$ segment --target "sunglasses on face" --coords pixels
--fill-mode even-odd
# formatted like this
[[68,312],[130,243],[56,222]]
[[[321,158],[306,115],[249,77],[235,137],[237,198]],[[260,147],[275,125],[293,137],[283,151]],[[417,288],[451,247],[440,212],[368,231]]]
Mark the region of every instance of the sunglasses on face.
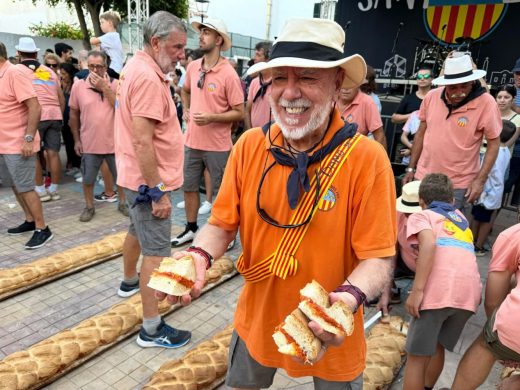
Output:
[[52,64],[48,63],[43,64],[48,67],[56,68],[59,66],[57,65],[59,64],[55,63]]
[[417,77],[418,80],[424,79],[428,79],[432,76],[429,74],[418,74]]

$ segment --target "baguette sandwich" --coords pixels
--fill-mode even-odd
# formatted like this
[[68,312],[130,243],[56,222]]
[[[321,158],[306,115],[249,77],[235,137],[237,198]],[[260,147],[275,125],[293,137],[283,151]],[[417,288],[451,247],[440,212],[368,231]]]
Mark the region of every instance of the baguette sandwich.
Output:
[[300,290],[301,301],[298,307],[309,319],[316,322],[326,331],[336,335],[344,335],[351,336],[354,326],[354,320],[353,315],[349,307],[342,301],[337,301],[330,305],[329,296],[326,290],[317,282],[314,280]]
[[286,317],[283,323],[278,326],[275,330],[273,337],[280,353],[298,358],[306,363],[312,364],[316,358],[321,348],[321,342],[308,327],[308,321],[298,308],[296,309]]
[[195,283],[196,278],[195,265],[192,256],[185,256],[177,260],[169,257],[163,259],[158,269],[153,270],[148,286],[148,287],[175,296],[181,296],[187,294],[189,294]]

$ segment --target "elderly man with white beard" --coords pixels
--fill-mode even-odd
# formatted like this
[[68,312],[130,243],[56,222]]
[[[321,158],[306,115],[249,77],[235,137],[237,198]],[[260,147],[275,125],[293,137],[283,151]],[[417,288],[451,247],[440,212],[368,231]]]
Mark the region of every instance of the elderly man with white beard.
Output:
[[[210,267],[212,259],[220,257],[239,229],[243,250],[236,266],[246,281],[238,301],[234,322],[235,331],[231,343],[227,385],[234,388],[268,388],[278,367],[295,377],[312,376],[317,389],[361,389],[365,354],[363,323],[363,302],[378,295],[389,279],[391,267],[390,257],[395,253],[396,231],[395,192],[392,170],[383,146],[357,133],[357,125],[343,122],[336,105],[340,89],[357,87],[365,79],[366,65],[361,55],[344,56],[345,37],[342,28],[334,21],[318,19],[292,19],[287,22],[274,45],[269,62],[256,64],[250,72],[272,69],[272,89],[270,101],[275,123],[245,132],[232,150],[220,190],[208,222],[195,237],[194,245],[185,251],[174,253],[175,258],[191,254],[196,264],[197,280],[190,294],[179,297],[167,296],[168,301],[186,304],[199,295],[204,282],[206,267]],[[354,331],[350,337],[336,336],[323,330],[317,323],[311,321],[307,325],[323,343],[316,363],[310,366],[278,352],[272,336],[277,325],[299,305],[299,290],[314,279],[328,291],[331,303],[340,300],[354,312]],[[157,292],[158,298],[165,298],[164,294]]]

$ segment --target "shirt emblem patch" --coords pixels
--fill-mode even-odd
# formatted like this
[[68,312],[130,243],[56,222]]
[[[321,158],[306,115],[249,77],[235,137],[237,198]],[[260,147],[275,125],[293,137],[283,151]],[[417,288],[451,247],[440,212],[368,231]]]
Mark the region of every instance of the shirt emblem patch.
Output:
[[460,127],[466,127],[469,121],[468,118],[464,117],[460,117],[457,121],[457,125]]
[[207,87],[208,92],[214,92],[217,88],[216,84],[214,83],[209,83]]
[[348,123],[352,123],[354,120],[353,116],[351,115],[353,114],[349,114],[346,118],[346,120]]
[[323,212],[329,211],[334,207],[337,201],[338,197],[337,191],[334,187],[330,187],[324,195],[320,200],[318,204],[318,209],[321,211],[325,211]]

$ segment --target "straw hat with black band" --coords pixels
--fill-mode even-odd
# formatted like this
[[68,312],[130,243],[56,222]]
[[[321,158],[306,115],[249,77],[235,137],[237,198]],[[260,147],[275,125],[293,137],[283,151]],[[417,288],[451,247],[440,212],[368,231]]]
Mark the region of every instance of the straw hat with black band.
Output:
[[419,193],[420,181],[413,181],[406,184],[402,187],[402,196],[398,197],[396,203],[396,207],[397,211],[408,214],[423,211],[419,204]]
[[325,68],[342,67],[345,71],[345,76],[343,84],[343,88],[353,88],[362,84],[366,74],[366,64],[362,56],[356,54],[346,57],[344,53],[345,34],[340,25],[333,21],[324,19],[305,19],[295,18],[287,21],[281,33],[274,43],[268,62],[257,63],[248,69],[247,74],[251,75],[267,69],[278,67]]
[[225,24],[222,20],[214,18],[207,18],[203,23],[195,21],[191,23],[192,26],[199,34],[203,28],[211,29],[215,31],[222,37],[224,42],[221,48],[221,51],[226,51],[230,49],[232,45],[232,42],[227,30],[227,28]]

